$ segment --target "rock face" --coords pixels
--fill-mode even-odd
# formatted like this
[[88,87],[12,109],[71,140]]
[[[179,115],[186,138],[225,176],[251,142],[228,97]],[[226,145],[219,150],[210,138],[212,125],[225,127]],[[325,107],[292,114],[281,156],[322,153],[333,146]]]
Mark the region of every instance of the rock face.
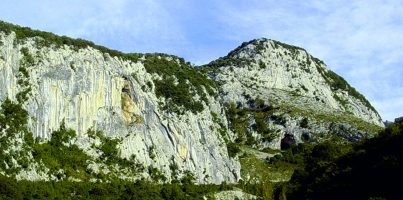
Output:
[[[270,129],[278,132],[274,140],[268,145],[273,148],[280,148],[281,140],[287,134],[293,135],[299,143],[312,132],[318,135],[322,133],[334,132],[341,134],[349,132],[359,132],[357,139],[371,132],[367,130],[363,132],[359,127],[360,123],[384,127],[379,115],[366,99],[340,77],[326,68],[324,63],[311,55],[301,48],[266,39],[257,39],[243,44],[224,57],[210,63],[206,67],[211,77],[221,84],[221,96],[223,103],[234,104],[239,108],[256,109],[256,99],[262,100],[265,104],[276,108],[266,119]],[[344,137],[350,140],[356,139],[344,134]],[[323,116],[335,116],[334,120]],[[339,133],[340,126],[346,130]],[[301,127],[303,119],[305,124]],[[252,119],[251,125],[255,124]],[[259,134],[253,132],[248,134]],[[282,120],[278,120],[279,115]]]
[[[65,38],[42,32],[36,32],[11,26],[11,30],[0,30],[0,101],[5,102],[7,98],[28,112],[27,128],[33,137],[46,143],[50,141],[55,131],[65,127],[74,131],[77,135],[61,144],[69,147],[76,146],[91,158],[86,161],[86,171],[97,174],[89,181],[97,181],[102,174],[112,174],[123,179],[154,178],[162,174],[167,180],[157,178],[157,181],[169,181],[189,174],[199,183],[235,182],[239,180],[241,167],[238,158],[230,156],[234,143],[245,144],[259,148],[269,147],[278,149],[287,147],[292,143],[308,141],[315,142],[334,134],[353,141],[372,133],[383,126],[380,117],[364,97],[357,92],[340,77],[326,69],[325,65],[302,49],[266,39],[254,40],[239,47],[226,56],[196,69],[175,56],[159,54],[124,54],[85,42]],[[13,172],[17,179],[48,180],[66,179],[76,181],[83,180],[76,176],[68,177],[63,170],[53,171],[47,168],[43,160],[33,160],[37,150],[23,145],[26,138],[22,132],[7,140],[10,145],[0,147],[9,159],[4,162],[5,169],[18,168],[20,172]],[[118,141],[116,146],[121,163],[108,164],[107,149],[102,149],[102,141]],[[122,169],[122,159],[130,160],[142,171],[131,174],[134,164]],[[2,140],[10,128],[0,126]],[[21,164],[25,160],[32,160],[30,165]],[[104,135],[93,136],[98,131]],[[7,29],[11,25],[0,24]]]
[[[82,143],[88,138],[87,131],[91,129],[101,131],[107,136],[120,139],[119,149],[122,157],[129,158],[134,155],[139,163],[156,168],[168,177],[171,173],[170,166],[174,165],[183,172],[188,171],[192,173],[198,182],[219,183],[223,181],[234,182],[239,178],[240,165],[237,160],[229,158],[224,140],[218,133],[218,128],[211,115],[213,111],[225,123],[225,118],[220,102],[207,95],[208,103],[204,103],[202,112],[196,113],[187,111],[182,114],[170,113],[164,111],[159,105],[165,99],[157,98],[154,92],[153,80],[161,78],[157,75],[148,73],[141,61],[137,62],[124,61],[120,58],[110,56],[90,47],[77,50],[70,46],[65,45],[58,48],[52,47],[39,47],[38,42],[42,38],[28,38],[17,43],[15,33],[7,34],[0,32],[0,97],[2,101],[6,98],[17,101],[16,95],[23,91],[24,87],[19,84],[21,67],[27,55],[33,58],[32,63],[25,67],[29,75],[28,80],[30,88],[27,101],[23,105],[30,115],[28,127],[35,137],[49,139],[52,132],[58,129],[63,121],[67,127],[76,131],[78,135],[76,142],[78,146],[84,149],[88,144]],[[144,89],[145,83],[151,83],[150,88]],[[174,59],[169,57],[159,59]],[[93,152],[88,149],[87,153]]]

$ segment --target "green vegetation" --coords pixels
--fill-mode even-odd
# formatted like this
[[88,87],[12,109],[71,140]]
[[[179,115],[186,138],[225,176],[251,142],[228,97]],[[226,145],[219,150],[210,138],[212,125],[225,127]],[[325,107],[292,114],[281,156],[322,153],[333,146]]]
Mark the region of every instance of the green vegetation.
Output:
[[308,128],[309,123],[307,118],[306,117],[302,119],[300,123],[300,127],[304,128]]
[[17,133],[21,131],[24,132],[28,132],[26,125],[28,120],[28,112],[22,108],[20,104],[17,104],[13,102],[7,98],[2,102],[0,112],[0,132],[5,131],[6,133],[6,137],[11,137],[12,135]]
[[[64,122],[58,130],[53,132],[50,141],[42,143],[34,142],[32,138],[32,134],[28,132],[26,126],[28,118],[28,113],[19,105],[7,99],[1,104],[0,115],[0,131],[7,133],[1,137],[0,149],[2,150],[0,156],[1,160],[10,163],[10,156],[3,151],[8,148],[8,139],[15,137],[17,133],[25,133],[25,144],[29,145],[26,150],[31,151],[35,160],[41,163],[51,171],[60,181],[17,181],[13,178],[0,175],[0,199],[154,199],[201,199],[205,196],[209,199],[213,199],[213,194],[219,191],[232,189],[232,187],[224,184],[220,185],[197,185],[193,184],[194,179],[192,174],[188,172],[183,178],[172,184],[160,184],[160,185],[142,180],[135,182],[126,181],[113,177],[109,177],[107,182],[97,182],[93,183],[88,180],[92,177],[92,172],[87,170],[87,161],[92,159],[75,145],[71,143],[72,138],[75,137],[75,132],[65,127]],[[117,163],[121,166],[133,168],[137,167],[134,162],[135,158],[129,160],[119,158],[119,152],[116,147],[118,140],[109,138],[102,135],[102,133],[89,130],[88,135],[93,138],[99,138],[102,144],[98,147],[103,153],[100,159],[110,164]],[[155,168],[149,167],[148,169],[154,180],[166,181],[165,176]],[[173,173],[177,176],[178,171],[178,167],[173,161],[170,167]],[[29,162],[25,163],[20,162],[24,158],[17,158],[18,154],[13,155],[22,167],[27,167]],[[70,177],[82,180],[82,182],[73,182],[66,179]],[[12,175],[16,172],[10,169],[5,171],[7,174]],[[3,161],[1,168],[6,169]]]
[[215,192],[232,189],[232,186],[224,184],[218,185],[197,185],[184,181],[185,184],[162,184],[160,185],[142,180],[131,182],[115,179],[107,183],[98,182],[94,183],[88,182],[80,182],[60,181],[56,182],[52,181],[39,181],[35,182],[27,181],[20,181],[0,175],[0,199],[111,199],[156,200],[165,199],[169,200],[173,199],[178,200],[193,200],[204,199],[204,195],[208,199],[213,199],[213,195]]
[[[227,118],[229,121],[229,127],[237,136],[236,143],[241,144],[246,144],[252,146],[258,143],[252,135],[252,133],[248,127],[249,127],[251,121],[251,117],[253,118],[254,122],[251,127],[253,131],[257,132],[263,142],[269,142],[273,140],[276,135],[276,131],[269,128],[267,122],[267,117],[278,118],[282,118],[273,115],[273,107],[267,106],[265,105],[263,100],[258,98],[254,100],[250,99],[248,102],[250,108],[237,108],[235,104],[230,104],[226,106],[227,110]],[[284,123],[280,119],[279,123]]]
[[283,189],[287,194],[287,199],[391,199],[400,199],[401,195],[400,188],[402,184],[403,158],[403,148],[400,147],[403,142],[403,121],[399,121],[391,125],[374,138],[368,139],[349,148],[340,148],[340,146],[330,142],[317,145],[312,150],[305,158],[304,163],[304,167],[295,172],[291,180]]
[[148,172],[152,180],[158,182],[156,183],[165,182],[167,179],[162,172],[157,169],[157,168],[150,166],[148,168]]
[[276,136],[275,131],[268,128],[267,121],[268,113],[260,110],[255,110],[257,111],[253,112],[253,116],[255,120],[255,124],[252,125],[252,129],[261,135],[263,143],[264,142],[269,142],[273,140]]
[[164,109],[178,113],[183,113],[182,107],[195,113],[199,112],[203,110],[203,103],[193,98],[197,94],[206,103],[208,103],[206,91],[210,95],[215,95],[214,91],[216,87],[215,82],[207,78],[207,76],[198,72],[195,68],[181,58],[176,57],[163,54],[146,54],[143,63],[148,73],[155,73],[161,76],[162,80],[154,79],[155,91],[157,97],[165,97],[166,101]]
[[259,67],[262,69],[266,69],[267,67],[267,66],[264,62],[260,61],[259,62]]
[[[333,177],[334,173],[333,168],[335,164],[335,160],[339,160],[356,151],[356,147],[361,145],[354,146],[350,143],[348,144],[340,142],[340,138],[334,137],[319,144],[304,143],[291,145],[287,150],[277,151],[266,149],[260,151],[244,146],[242,148],[243,155],[239,157],[242,166],[241,171],[243,190],[250,193],[262,197],[266,194],[266,199],[368,199],[366,198],[348,198],[355,195],[353,188],[361,186],[349,186],[350,180],[341,182],[336,185],[328,186],[331,190],[335,187],[346,185],[353,190],[345,191],[335,198],[333,193],[320,196],[312,196],[312,193],[321,193],[324,191],[321,185],[329,183],[320,181]],[[366,165],[366,160],[360,160],[361,165]],[[311,188],[312,184],[320,188]],[[356,173],[362,168],[357,167]],[[261,188],[257,191],[252,189],[254,188]],[[339,172],[346,172],[344,168]],[[367,174],[369,179],[373,175]],[[374,184],[374,182],[368,182],[368,184]],[[344,162],[341,166],[346,167]],[[324,175],[317,175],[324,172]],[[267,152],[268,154],[264,154],[261,152]],[[363,189],[362,194],[366,194]],[[345,178],[350,176],[341,176]],[[306,183],[311,180],[310,184]]]
[[154,146],[150,146],[148,149],[149,157],[153,160],[154,160],[156,156],[155,153],[155,146],[153,145]]
[[[339,138],[335,137],[317,144],[313,144],[305,143],[296,145],[292,145],[289,149],[281,151],[263,150],[273,154],[277,154],[273,157],[267,158],[265,163],[259,155],[262,153],[255,153],[246,147],[242,149],[245,153],[241,158],[242,171],[241,172],[242,177],[249,177],[249,181],[255,181],[266,187],[266,194],[270,195],[267,199],[387,199],[400,199],[400,192],[399,188],[402,184],[403,156],[403,150],[400,146],[403,141],[403,121],[398,121],[394,124],[389,126],[377,136],[373,138],[364,140],[356,144],[344,143]],[[265,179],[270,181],[282,179],[284,181],[276,183],[265,184]],[[284,180],[294,172],[290,181]],[[254,190],[249,190],[243,189],[253,194]],[[260,184],[249,183],[255,187]]]
[[74,39],[64,36],[59,36],[49,32],[40,31],[31,29],[27,27],[23,27],[16,25],[11,24],[6,22],[0,21],[0,30],[9,35],[11,32],[15,32],[17,41],[22,41],[27,38],[39,37],[42,39],[37,39],[37,45],[50,47],[53,46],[57,48],[64,45],[68,45],[72,47],[76,50],[82,49],[84,48],[91,47],[100,51],[104,53],[108,53],[111,56],[116,56],[121,58],[125,60],[129,60],[136,61],[141,57],[141,54],[125,54],[116,50],[112,50],[102,46],[96,45],[93,42],[81,39]]
[[254,43],[255,47],[255,51],[260,54],[264,53],[262,52],[265,48],[264,45],[265,41],[263,40],[259,40],[257,43],[257,39]]
[[242,154],[240,157],[242,181],[240,183],[240,187],[242,187],[243,191],[256,195],[265,199],[279,199],[277,194],[282,188],[284,183],[288,182],[295,170],[300,168],[303,164],[303,158],[312,146],[308,144],[304,145],[295,145],[286,150],[278,150],[264,149],[262,152],[246,146],[242,146]]
[[18,78],[17,82],[20,87],[21,87],[21,91],[16,95],[17,101],[21,104],[28,100],[28,96],[32,89],[31,88],[29,83],[29,79],[30,77],[27,68],[31,67],[34,63],[34,59],[27,48],[21,48],[21,52],[23,56],[23,57],[20,63],[19,69],[19,73],[17,77]]
[[[165,97],[168,101],[164,108],[177,113],[183,113],[182,107],[195,113],[199,112],[203,109],[203,105],[198,100],[192,99],[197,93],[203,101],[208,103],[205,91],[210,95],[215,95],[215,82],[209,79],[197,69],[191,66],[190,63],[186,62],[181,58],[164,54],[138,54],[134,53],[128,54],[106,48],[82,39],[74,39],[64,36],[59,36],[48,32],[33,30],[29,28],[15,25],[0,21],[0,30],[8,34],[15,31],[17,42],[22,41],[27,38],[39,37],[36,41],[37,45],[57,48],[62,46],[67,45],[77,50],[91,47],[111,56],[116,56],[124,60],[129,60],[135,62],[140,61],[140,58],[145,57],[145,60],[141,60],[145,65],[147,72],[159,74],[163,79],[161,80],[154,80],[156,95]],[[22,68],[20,66],[20,71],[26,78],[27,72],[26,67],[28,67],[35,61],[26,48],[22,48],[21,51],[24,55]],[[25,91],[21,93],[21,102],[26,100],[26,94],[30,91]],[[24,84],[23,79],[20,83]],[[149,83],[146,84],[151,88]],[[180,63],[176,62],[177,59]]]
[[179,167],[175,161],[174,160],[174,156],[171,157],[171,158],[169,167],[171,171],[171,176],[173,180],[172,182],[177,183],[178,181]]
[[[395,199],[398,189],[393,183],[402,179],[394,177],[400,173],[403,169],[399,163],[403,160],[402,153],[402,148],[399,148],[399,143],[403,142],[401,138],[391,144],[392,140],[397,140],[396,135],[403,134],[403,121],[398,129],[396,125],[389,127],[378,136],[372,139],[367,139],[357,144],[347,143],[341,138],[336,136],[330,137],[318,143],[312,143],[292,144],[288,149],[280,151],[275,151],[268,149],[261,150],[259,151],[246,146],[241,147],[242,152],[240,157],[240,161],[242,166],[241,171],[243,190],[250,193],[262,197],[266,195],[265,199],[366,199],[378,197],[385,199]],[[308,118],[303,118],[300,122],[300,127],[308,127],[309,123]],[[263,152],[276,155],[270,158],[265,156]],[[376,192],[367,192],[367,187]],[[379,185],[386,182],[388,182],[385,187]],[[384,137],[388,138],[388,143],[384,141]],[[383,141],[378,146],[378,139]],[[253,188],[260,188],[257,192]],[[363,174],[360,169],[365,169]],[[377,180],[369,180],[373,177]],[[371,166],[366,166],[368,162]],[[387,171],[392,168],[392,172]],[[393,154],[392,158],[389,154]],[[393,192],[389,188],[393,188]],[[358,188],[356,192],[354,188]],[[373,159],[377,160],[372,162]]]
[[[330,70],[325,70],[322,66],[318,65],[316,65],[317,69],[321,74],[326,81],[331,87],[334,91],[339,90],[347,91],[349,95],[353,96],[354,97],[360,101],[367,107],[374,112],[377,113],[377,112],[374,107],[370,104],[368,100],[353,87],[348,84],[344,79],[332,71]],[[343,106],[344,102],[339,100],[341,99],[340,98],[336,98],[336,100],[340,101],[340,102]]]
[[234,58],[226,56],[227,57],[221,57],[211,62],[206,65],[200,66],[200,68],[202,71],[203,72],[216,72],[220,67],[229,66],[235,66],[237,67],[249,65],[251,62],[251,61],[244,58]]
[[236,142],[238,143],[242,143],[246,141],[247,133],[248,133],[247,129],[247,125],[249,120],[246,115],[247,114],[245,110],[236,108],[235,104],[231,104],[227,105],[227,117],[229,121],[229,127],[237,136]]
[[294,57],[298,52],[299,51],[305,51],[306,53],[306,50],[302,48],[295,46],[287,44],[274,40],[272,40],[274,45],[274,48],[278,48],[280,46],[286,49],[291,52],[291,53]]
[[220,129],[219,127],[218,131],[222,137],[225,141],[227,143],[229,142],[227,130],[223,123],[222,122],[218,117],[217,113],[213,112],[210,113],[213,119],[213,121],[214,123],[219,125]]
[[[238,67],[250,65],[251,61],[245,58],[238,58],[232,57],[235,55],[245,46],[249,43],[244,42],[241,46],[238,47],[232,51],[226,56],[225,57],[221,57],[205,65],[198,67],[200,71],[206,74],[210,73],[214,73],[218,71],[220,67],[229,66],[233,66]],[[261,69],[262,68],[266,66],[260,65]]]
[[[264,101],[258,98],[247,102],[248,108],[231,104],[226,106],[229,127],[238,136],[234,143],[229,141],[226,129],[216,113],[211,113],[214,122],[220,126],[218,130],[227,144],[227,150],[230,157],[239,156],[242,167],[241,171],[242,181],[236,185],[244,191],[267,199],[399,199],[401,195],[399,190],[402,184],[403,160],[403,121],[398,121],[388,127],[375,137],[353,145],[342,141],[337,137],[329,137],[317,144],[304,143],[296,145],[290,142],[285,150],[278,151],[267,149],[259,151],[250,147],[257,147],[256,138],[252,137],[252,131],[258,133],[263,142],[270,142],[276,135],[276,131],[270,129],[267,123],[268,118],[277,124],[284,125],[285,117],[274,115],[275,109],[286,110],[291,117],[306,116],[300,122],[300,127],[305,128],[316,121],[326,121],[335,124],[347,122],[358,129],[373,134],[381,128],[345,113],[335,113],[331,115],[285,105],[275,108],[265,105]],[[101,140],[100,144],[92,144],[100,156],[95,158],[88,155],[74,143],[75,132],[65,127],[64,122],[47,142],[34,141],[26,126],[29,118],[27,111],[22,108],[23,103],[27,100],[30,90],[28,69],[35,63],[35,58],[27,48],[21,48],[22,58],[19,68],[18,83],[22,90],[17,95],[17,104],[6,98],[2,103],[0,109],[0,168],[12,178],[19,170],[28,168],[33,161],[50,170],[49,174],[55,175],[58,181],[18,181],[0,174],[0,199],[184,199],[210,199],[215,192],[232,189],[234,185],[194,185],[194,175],[185,170],[183,178],[179,179],[181,171],[172,156],[169,166],[173,180],[171,184],[165,183],[167,179],[159,169],[152,166],[145,167],[138,163],[134,155],[129,159],[121,158],[118,146],[121,140],[108,137],[99,132],[89,130],[89,138]],[[162,79],[154,79],[155,92],[158,97],[164,97],[167,101],[161,106],[169,111],[181,114],[187,109],[195,113],[203,111],[203,104],[193,97],[198,95],[203,102],[208,103],[207,94],[215,96],[216,84],[200,72],[213,71],[219,67],[232,65],[236,66],[249,64],[250,60],[233,57],[239,50],[250,43],[244,43],[225,57],[217,60],[201,68],[195,69],[181,58],[163,54],[125,54],[99,46],[84,40],[65,37],[13,25],[0,21],[0,30],[6,33],[16,32],[18,43],[29,37],[41,37],[36,40],[38,46],[57,47],[70,44],[76,51],[82,48],[92,47],[105,53],[135,62],[140,61],[144,63],[147,72],[158,74]],[[333,89],[346,91],[376,112],[366,99],[353,88],[342,78],[333,72],[317,66],[319,71]],[[114,168],[124,169],[129,173],[147,170],[154,182],[166,184],[156,184],[141,180],[134,182],[118,179],[113,172]],[[107,178],[103,172],[96,174],[87,168],[89,163],[96,160],[111,171]],[[295,55],[301,48],[274,41],[274,46],[282,46]],[[155,147],[151,145],[148,149],[150,159],[155,159]],[[23,143],[21,152],[13,149],[21,137]],[[255,41],[255,49],[258,53],[263,50],[263,43]],[[143,89],[153,89],[153,83],[147,82]],[[335,95],[335,99],[345,106],[347,102]],[[83,182],[70,182],[67,178],[79,179]],[[33,160],[28,159],[27,152],[32,153]],[[312,61],[323,64],[320,60],[312,57]],[[88,180],[95,177],[99,180],[93,183]],[[261,68],[267,67],[262,63],[258,63]],[[311,60],[307,59],[306,64],[310,64]],[[308,89],[301,85],[302,90]],[[71,68],[76,69],[72,63]]]
[[[243,153],[240,157],[241,169],[241,176],[244,180],[244,184],[246,182],[253,184],[259,183],[274,182],[282,182],[287,181],[291,178],[293,171],[297,168],[297,164],[285,161],[278,161],[268,162],[271,160],[267,157],[272,154],[263,154],[259,151],[246,146],[241,147]],[[282,154],[286,154],[289,150],[274,154],[278,160],[283,157]]]
[[341,104],[344,109],[346,109],[346,111],[348,111],[347,108],[348,110],[347,104],[348,106],[348,103],[344,98],[340,97],[336,94],[334,92],[333,97],[333,98]]
[[331,122],[334,124],[340,124],[347,123],[354,128],[365,132],[369,134],[369,136],[373,135],[379,132],[382,128],[378,126],[368,122],[362,120],[362,119],[358,118],[354,115],[343,112],[339,113],[335,112],[331,114],[323,112],[319,112],[306,108],[297,107],[289,104],[281,104],[278,109],[283,110],[287,110],[287,112],[291,117],[295,117],[302,116],[309,117],[312,121],[321,122]]
[[240,151],[239,144],[234,143],[230,142],[228,142],[227,145],[227,150],[229,157],[234,158]]
[[90,130],[87,133],[90,138],[96,139],[96,138],[100,139],[100,146],[95,147],[102,152],[102,154],[98,159],[108,165],[112,165],[117,164],[122,168],[133,170],[135,172],[142,172],[146,169],[145,168],[142,164],[137,162],[135,155],[132,155],[129,159],[125,158],[121,158],[119,148],[118,150],[117,146],[121,141],[116,138],[112,138],[105,136],[102,132],[98,131]]
[[[69,144],[70,140],[75,137],[75,131],[65,127],[63,122],[59,129],[59,130],[53,132],[52,135],[51,140],[42,144],[36,143],[33,146],[33,152],[32,152],[34,159],[43,163],[53,173],[58,174],[58,178],[62,178],[63,174],[68,177],[72,177],[88,181],[89,177],[86,171],[87,166],[86,161],[91,158],[83,152],[77,145]],[[57,173],[61,168],[65,173]]]
[[240,153],[239,143],[235,143],[229,140],[228,135],[226,128],[219,118],[218,117],[216,113],[212,112],[211,113],[214,123],[218,124],[220,127],[218,130],[218,131],[224,140],[226,144],[227,150],[227,152],[230,158],[233,158]]
[[[20,50],[23,56],[22,61],[21,60],[22,64],[22,65],[29,66],[29,65],[33,65],[34,63],[35,62],[33,57],[29,52],[28,48],[24,47],[22,48],[20,49],[22,50]],[[30,76],[26,73],[25,75],[24,73],[24,77],[28,77]]]
[[[21,167],[24,168],[28,167],[27,155],[14,151],[10,146],[15,146],[15,139],[19,138],[23,138],[25,141],[22,148],[27,148],[28,146],[33,144],[32,136],[29,132],[26,126],[28,119],[28,115],[27,111],[22,108],[20,104],[16,104],[7,98],[2,103],[0,109],[0,160],[2,161],[0,164],[1,169],[4,169],[7,174],[13,174],[17,172]],[[15,159],[17,163],[13,162]]]
[[191,91],[191,87],[186,83],[181,83],[175,84],[175,77],[170,77],[164,80],[154,80],[155,88],[155,92],[158,97],[165,97],[166,99],[165,106],[164,104],[163,109],[167,110],[170,112],[175,112],[179,114],[183,114],[183,109],[180,107],[184,107],[187,110],[189,110],[195,113],[203,111],[203,104],[193,98],[196,95]]
[[325,65],[325,63],[321,60],[315,57],[311,56],[311,59],[318,65]]

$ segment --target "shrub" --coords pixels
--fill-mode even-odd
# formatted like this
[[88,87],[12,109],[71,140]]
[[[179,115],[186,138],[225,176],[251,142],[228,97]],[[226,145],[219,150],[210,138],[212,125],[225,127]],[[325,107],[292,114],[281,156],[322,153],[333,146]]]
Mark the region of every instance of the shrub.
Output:
[[78,178],[84,179],[88,177],[85,172],[87,166],[85,162],[91,158],[83,152],[77,145],[67,145],[74,136],[75,138],[75,131],[65,127],[63,122],[58,130],[53,132],[52,135],[51,140],[42,144],[36,143],[33,146],[33,155],[35,160],[44,162],[42,163],[53,172],[63,169],[67,176],[72,176]]
[[[339,90],[337,89],[343,90],[348,92],[348,94],[354,97],[360,101],[367,107],[374,112],[377,113],[377,112],[374,107],[370,104],[368,100],[353,87],[348,84],[344,79],[332,71],[330,70],[325,70],[322,66],[318,65],[316,65],[317,69],[319,72],[334,91]],[[343,101],[339,101],[344,105]],[[337,97],[335,97],[338,101]]]
[[193,95],[190,91],[190,86],[186,83],[180,83],[176,85],[174,82],[176,80],[173,78],[168,78],[164,80],[154,80],[155,88],[155,92],[158,97],[165,97],[167,101],[163,109],[180,114],[184,112],[181,109],[182,105],[186,110],[189,110],[195,113],[199,112],[203,110],[203,104],[193,99]]
[[162,172],[157,169],[158,168],[152,167],[151,164],[148,168],[148,172],[152,180],[157,182],[158,183],[160,181],[165,182],[167,179]]
[[300,127],[304,128],[308,128],[308,123],[309,125],[308,120],[307,118],[303,118],[300,122]]
[[1,105],[0,114],[0,130],[6,129],[7,134],[16,133],[22,130],[22,131],[27,132],[26,123],[27,125],[28,117],[28,112],[24,109],[23,109],[21,105],[13,102],[7,98],[8,99],[5,99]]
[[216,88],[215,82],[207,78],[206,75],[197,72],[199,71],[184,61],[183,58],[162,54],[146,54],[146,58],[143,62],[148,73],[155,73],[159,75],[164,79],[160,80],[154,80],[155,90],[157,97],[164,97],[168,102],[164,108],[177,113],[182,113],[180,106],[195,113],[199,112],[203,110],[203,104],[202,104],[193,98],[197,93],[205,103],[208,103],[207,97],[204,88],[209,95],[215,95],[214,89]]
[[240,144],[238,144],[229,142],[227,145],[227,150],[229,157],[233,158],[234,157],[241,151],[238,145]]

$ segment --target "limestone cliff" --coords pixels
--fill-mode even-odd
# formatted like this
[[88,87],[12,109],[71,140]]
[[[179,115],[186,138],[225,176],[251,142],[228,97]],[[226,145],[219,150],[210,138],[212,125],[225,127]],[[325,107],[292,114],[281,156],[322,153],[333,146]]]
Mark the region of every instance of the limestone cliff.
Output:
[[[104,181],[111,177],[133,180],[147,178],[160,182],[167,182],[189,175],[199,183],[237,182],[241,177],[241,167],[237,156],[237,145],[247,145],[257,148],[282,148],[291,143],[306,142],[317,142],[335,135],[353,141],[373,134],[383,126],[381,119],[366,99],[340,77],[326,68],[323,62],[311,56],[303,49],[271,40],[261,39],[245,43],[224,57],[204,66],[195,68],[181,58],[163,54],[124,54],[83,40],[57,36],[53,34],[20,27],[0,22],[0,39],[0,119],[5,121],[0,127],[1,154],[0,173],[22,179],[39,180]],[[81,163],[68,168],[46,156],[47,152],[58,154],[61,149],[76,154],[72,159]],[[12,117],[8,123],[6,117]]]
[[[213,118],[211,113],[225,125],[226,119],[220,102],[206,92],[204,96],[205,102],[197,99],[197,91],[194,92],[195,100],[201,102],[201,107],[196,113],[177,106],[182,112],[170,112],[162,107],[170,100],[156,96],[154,81],[163,80],[163,76],[147,72],[143,62],[148,58],[144,55],[135,60],[128,60],[102,52],[92,47],[78,48],[72,45],[65,45],[57,46],[53,44],[42,45],[45,39],[41,37],[17,38],[16,32],[0,32],[0,100],[10,99],[15,102],[20,102],[29,113],[28,128],[35,138],[49,140],[52,132],[58,130],[63,121],[66,127],[77,132],[77,137],[70,141],[95,159],[100,156],[95,147],[94,142],[88,134],[89,130],[96,130],[111,138],[119,139],[118,149],[122,158],[132,158],[145,167],[160,172],[170,180],[174,165],[179,177],[183,173],[190,172],[198,182],[220,183],[224,181],[233,182],[238,181],[240,170],[239,161],[228,157],[225,141],[217,131],[220,127]],[[166,64],[173,64],[177,67],[189,67],[173,56],[156,55],[152,57]],[[20,178],[33,179],[49,179],[47,175],[39,176],[23,172],[27,175],[20,175]],[[95,171],[102,166],[95,160],[88,168]],[[132,178],[147,176],[148,172],[141,174],[134,174]],[[126,176],[125,172],[116,172],[117,176]],[[23,94],[26,100],[19,98]]]
[[[343,79],[333,72],[329,70],[323,62],[307,53],[304,49],[268,39],[258,39],[244,43],[224,57],[212,62],[204,67],[211,77],[220,83],[220,95],[224,103],[233,104],[239,109],[272,110],[264,115],[264,124],[272,134],[270,142],[265,144],[273,148],[280,148],[282,138],[288,135],[298,142],[309,140],[313,137],[329,133],[335,133],[350,140],[354,140],[367,135],[375,133],[383,124],[379,115],[369,102]],[[252,127],[256,125],[256,113],[249,112],[251,129],[244,132],[255,137],[262,138],[261,134]]]

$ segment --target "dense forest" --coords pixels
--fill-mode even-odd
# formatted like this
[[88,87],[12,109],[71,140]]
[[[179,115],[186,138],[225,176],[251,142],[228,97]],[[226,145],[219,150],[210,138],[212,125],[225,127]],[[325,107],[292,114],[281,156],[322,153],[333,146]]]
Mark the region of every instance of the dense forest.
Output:
[[397,120],[394,124],[389,125],[386,129],[380,132],[378,136],[353,145],[340,145],[330,142],[324,142],[313,147],[304,157],[303,167],[295,171],[291,180],[280,189],[284,196],[291,200],[296,199],[401,199],[402,194],[400,190],[403,183],[403,120]]

